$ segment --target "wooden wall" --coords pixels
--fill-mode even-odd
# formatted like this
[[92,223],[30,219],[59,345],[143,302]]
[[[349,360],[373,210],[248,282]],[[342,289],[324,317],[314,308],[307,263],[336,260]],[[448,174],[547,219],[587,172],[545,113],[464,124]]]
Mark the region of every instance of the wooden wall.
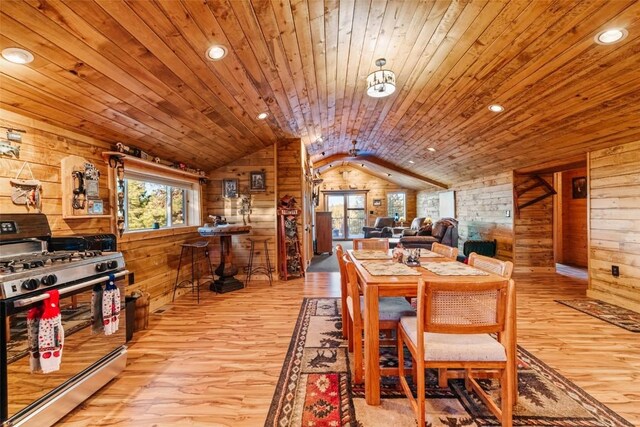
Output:
[[561,173],[562,185],[561,184],[562,191],[560,196],[562,199],[561,210],[561,227],[562,250],[560,252],[561,256],[557,258],[557,262],[586,268],[588,263],[587,211],[587,198],[573,198],[572,189],[572,182],[574,178],[587,176],[587,172],[586,167],[567,171]]
[[[324,190],[342,190],[346,191],[353,190],[368,190],[367,195],[367,205],[366,209],[367,217],[367,225],[372,226],[378,216],[387,216],[387,193],[390,192],[402,191],[406,193],[407,212],[405,225],[409,226],[411,222],[416,216],[416,190],[401,187],[394,183],[369,174],[359,169],[344,165],[326,169],[321,176],[324,180],[320,187],[320,202],[317,210],[321,211],[325,210]],[[382,206],[373,206],[373,199],[382,199]]]
[[[4,156],[0,157],[0,209],[3,213],[28,212],[24,206],[16,206],[10,201],[11,187],[8,180],[14,177],[25,160],[29,163],[36,179],[42,180],[42,212],[46,214],[54,235],[105,233],[112,232],[112,222],[111,218],[87,219],[62,219],[62,205],[60,163],[63,158],[71,154],[78,155],[95,164],[101,173],[100,194],[104,201],[109,199],[108,179],[108,169],[101,156],[101,152],[111,150],[111,143],[88,137],[72,132],[4,110],[0,110],[0,125],[26,130],[22,143],[17,143],[21,147],[19,160]],[[118,250],[122,251],[128,269],[134,273],[135,284],[127,288],[127,294],[138,289],[151,293],[151,308],[154,309],[170,301],[180,252],[180,245],[185,242],[195,241],[199,238],[194,226],[177,230],[166,230],[125,234],[122,238],[118,238]],[[190,274],[190,265],[183,272],[185,278]],[[182,289],[180,293],[189,292]]]
[[[244,276],[243,266],[247,266],[250,246],[249,238],[270,238],[268,245],[272,267],[276,268],[276,181],[275,146],[271,146],[255,152],[243,158],[218,169],[211,171],[208,175],[210,180],[206,187],[207,199],[204,215],[205,220],[210,215],[218,215],[226,217],[228,222],[243,224],[243,217],[239,212],[241,198],[222,198],[223,179],[239,179],[239,192],[251,194],[252,202],[252,211],[248,225],[252,226],[251,234],[234,236],[233,240],[234,262],[240,269],[240,276]],[[250,176],[250,171],[260,171],[265,172],[266,184],[266,192],[249,192]],[[211,257],[214,267],[220,262],[220,249],[219,238],[211,238]],[[258,245],[255,257],[260,255],[259,262],[264,262],[264,254],[263,245]]]
[[[466,240],[497,240],[497,257],[506,260],[513,260],[513,211],[512,174],[509,172],[480,178],[455,185],[450,190],[455,190],[456,210],[456,217],[459,222],[459,247],[461,251]],[[429,216],[435,220],[439,219],[439,206],[438,192],[423,191],[418,193],[417,199],[419,204],[418,216]],[[510,217],[506,212],[510,210]]]
[[[514,271],[531,272],[555,272],[554,246],[553,241],[553,197],[551,196],[524,208],[514,217]],[[543,194],[542,186],[525,193],[517,199],[520,205]],[[525,188],[531,181],[531,176],[514,174],[513,180],[514,188]],[[553,174],[539,174],[548,184],[553,185]]]
[[[640,312],[640,140],[608,149],[600,150],[590,153],[590,251],[589,272],[590,282],[587,294],[591,297],[610,302]],[[619,265],[620,275],[617,279],[611,275],[611,265]]]

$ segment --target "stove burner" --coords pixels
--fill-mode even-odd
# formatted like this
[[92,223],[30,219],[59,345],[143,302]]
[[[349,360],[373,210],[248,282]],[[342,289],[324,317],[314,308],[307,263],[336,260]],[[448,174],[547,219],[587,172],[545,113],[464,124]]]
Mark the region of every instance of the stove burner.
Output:
[[88,250],[86,251],[67,251],[45,252],[38,254],[25,254],[17,255],[13,258],[0,259],[0,273],[13,273],[25,270],[35,269],[56,263],[71,262],[88,258],[97,257],[102,255],[102,251],[98,250]]

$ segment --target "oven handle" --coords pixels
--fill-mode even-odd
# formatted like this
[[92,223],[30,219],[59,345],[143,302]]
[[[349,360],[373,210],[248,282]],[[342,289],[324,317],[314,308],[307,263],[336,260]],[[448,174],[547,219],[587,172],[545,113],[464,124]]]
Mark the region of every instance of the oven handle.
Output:
[[[109,279],[107,275],[102,277],[98,278],[78,284],[60,289],[59,294],[61,295],[85,288],[92,285],[99,283],[104,282]],[[29,298],[17,300],[12,304],[16,307],[21,307],[40,301],[44,300],[50,297],[49,293],[45,293]],[[130,273],[127,269],[122,271],[114,274],[114,278],[119,278]]]

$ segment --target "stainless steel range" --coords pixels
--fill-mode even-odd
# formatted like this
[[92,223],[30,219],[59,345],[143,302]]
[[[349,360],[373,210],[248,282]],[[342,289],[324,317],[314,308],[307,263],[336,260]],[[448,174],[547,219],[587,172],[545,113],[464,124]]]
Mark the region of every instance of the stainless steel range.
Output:
[[[52,244],[51,232],[46,216],[42,214],[0,214],[0,314],[2,321],[0,332],[0,420],[3,426],[48,426],[53,424],[122,371],[126,365],[124,291],[124,278],[128,273],[121,253],[79,248],[67,251],[61,250],[49,251],[49,247],[60,247]],[[30,309],[41,306],[53,288],[59,291],[62,326],[64,333],[64,348],[59,370],[47,373],[32,373],[28,340],[27,315]],[[92,318],[92,294],[100,291],[110,277],[120,291],[120,328],[114,333],[108,334],[95,330],[95,322]]]

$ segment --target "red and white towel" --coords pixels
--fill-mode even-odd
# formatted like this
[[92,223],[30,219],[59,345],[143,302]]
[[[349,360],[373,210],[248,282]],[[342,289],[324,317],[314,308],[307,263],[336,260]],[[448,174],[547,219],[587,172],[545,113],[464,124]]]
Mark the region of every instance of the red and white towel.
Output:
[[110,335],[118,331],[119,327],[120,301],[120,292],[115,283],[115,275],[110,275],[106,286],[102,296],[102,315],[105,335]]
[[64,333],[61,319],[59,303],[59,292],[56,290],[48,290],[49,298],[44,300],[43,311],[40,319],[38,331],[38,343],[40,367],[43,373],[49,373],[59,370],[62,357],[64,338]]
[[42,315],[42,307],[32,307],[27,314],[27,335],[30,369],[31,373],[41,372],[39,346],[38,340],[40,319]]

